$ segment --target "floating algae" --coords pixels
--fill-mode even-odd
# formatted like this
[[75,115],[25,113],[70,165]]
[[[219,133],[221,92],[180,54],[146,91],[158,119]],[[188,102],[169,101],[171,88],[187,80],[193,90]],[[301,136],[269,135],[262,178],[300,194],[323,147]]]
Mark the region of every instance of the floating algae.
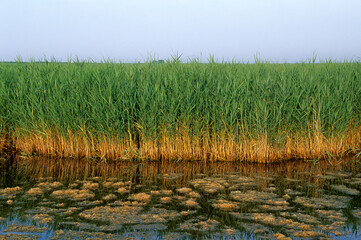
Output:
[[237,203],[225,200],[219,199],[221,200],[218,200],[214,203],[211,205],[215,208],[225,211],[232,211],[240,208],[239,203]]
[[122,229],[122,226],[112,225],[101,225],[99,226],[95,224],[90,223],[86,223],[70,221],[61,222],[61,225],[66,226],[67,229],[87,230],[100,232],[105,231],[118,231]]
[[271,200],[277,198],[277,194],[270,192],[261,192],[253,190],[250,190],[246,192],[238,191],[232,191],[230,194],[231,198],[234,200],[242,202],[261,203],[266,202],[264,201]]
[[117,192],[122,195],[130,192],[131,191],[127,189],[124,187],[120,187],[122,188],[118,188]]
[[322,210],[320,209],[315,211],[318,215],[331,222],[335,222],[336,221],[340,222],[341,221],[343,222],[347,220],[343,215],[343,214],[342,210]]
[[191,190],[193,189],[186,187],[182,187],[184,188],[180,188],[176,190],[178,193],[185,194],[193,191]]
[[157,230],[155,231],[166,230],[167,228],[167,226],[163,224],[137,224],[139,225],[135,225],[134,224],[133,229],[138,231],[141,230],[154,230],[152,231]]
[[46,207],[39,206],[31,209],[29,209],[24,212],[31,215],[40,214],[46,214],[57,213],[63,211],[62,209],[58,209]]
[[108,206],[104,206],[88,209],[80,213],[79,216],[88,220],[92,220],[101,221],[107,222],[111,224],[128,224],[151,223],[163,223],[167,222],[167,220],[182,216],[179,212],[173,210],[169,210],[161,208],[150,208],[150,210],[146,212],[143,212],[143,207],[139,205],[135,205],[130,202],[123,202],[123,206],[116,206],[112,207]]
[[340,171],[329,171],[324,174],[340,178],[346,178],[352,176],[352,173]]
[[324,195],[320,198],[313,197],[309,198],[305,197],[299,197],[299,196],[293,201],[296,203],[303,205],[304,207],[317,208],[321,209],[324,208],[335,208],[337,209],[342,208],[346,208],[348,203],[349,202],[351,198],[350,197],[333,195]]
[[54,236],[50,237],[51,240],[59,240],[78,239],[123,239],[121,235],[108,233],[100,232],[91,232],[81,231],[65,230],[67,231],[62,230],[58,230],[54,232]]
[[172,173],[168,174],[167,173],[163,174],[158,174],[157,178],[159,179],[170,180],[175,180],[180,178],[184,176],[184,174],[182,173]]
[[203,232],[214,231],[219,227],[220,223],[216,220],[211,219],[207,219],[207,220],[201,217],[199,218],[190,219],[179,225],[179,228],[180,230],[197,231]]
[[80,201],[89,199],[94,198],[95,194],[92,191],[88,190],[71,189],[67,189],[65,190],[57,190],[52,193],[51,196],[55,198],[62,199],[66,198],[75,201]]
[[258,223],[241,223],[238,225],[244,228],[244,229],[253,234],[263,234],[270,233],[270,229],[263,225]]
[[0,189],[0,199],[9,199],[16,198],[14,197],[22,191],[22,188],[18,186],[17,187],[9,188],[9,187],[4,189]]
[[187,192],[187,196],[191,198],[200,198],[201,196],[198,192],[192,191],[188,193]]
[[27,195],[34,196],[41,195],[43,194],[43,190],[41,188],[37,187],[36,188],[32,188],[27,191],[26,194]]
[[311,230],[311,225],[294,221],[292,219],[280,217],[276,217],[274,214],[268,213],[253,213],[247,214],[235,212],[233,212],[230,214],[239,219],[251,220],[262,223],[267,225],[274,226],[283,227],[291,229],[307,230]]
[[279,214],[284,217],[291,217],[297,219],[299,221],[309,224],[318,224],[319,222],[316,217],[306,214],[301,213],[283,212]]
[[294,236],[298,238],[307,239],[311,238],[315,238],[324,237],[325,235],[320,232],[316,231],[296,231],[298,232],[294,232],[293,235]]
[[160,201],[165,204],[169,203],[173,200],[172,199],[171,197],[164,197],[160,198]]
[[45,213],[39,213],[41,214],[30,215],[26,215],[26,216],[29,220],[38,222],[39,223],[44,225],[49,224],[53,221],[53,217]]
[[92,190],[97,190],[99,187],[99,183],[87,182],[85,183],[84,183],[82,187],[83,189]]
[[127,187],[128,189],[132,184],[132,182],[131,181],[128,181],[124,182],[116,182],[112,184],[112,187],[115,188]]
[[105,196],[102,198],[104,201],[111,201],[117,199],[117,196],[114,194],[109,194]]
[[161,192],[157,190],[151,190],[150,193],[152,195],[157,196],[161,195]]
[[320,179],[327,180],[332,180],[336,179],[336,176],[326,175],[317,175],[316,177]]
[[303,195],[304,195],[304,193],[291,189],[287,189],[286,188],[285,193],[292,196]]
[[260,205],[259,208],[260,208],[267,211],[279,211],[277,212],[283,211],[287,211],[291,209],[292,208],[288,206],[276,205],[269,205],[263,204],[265,205]]
[[356,217],[361,218],[361,209],[354,209],[356,210],[352,210],[352,213],[354,217]]
[[195,179],[190,181],[190,184],[194,186],[194,187],[203,191],[210,194],[216,193],[225,189],[225,186],[228,186],[229,184],[225,179],[221,178],[204,178],[202,179]]
[[36,185],[40,188],[43,189],[43,191],[50,191],[63,186],[64,185],[60,182],[54,181],[56,182],[42,182]]
[[129,196],[130,201],[131,200],[134,200],[140,202],[146,203],[150,201],[151,197],[151,195],[144,193],[136,193],[138,194],[133,194]]
[[141,222],[141,220],[138,215],[143,209],[144,208],[140,206],[136,206],[125,204],[124,206],[112,207],[105,206],[97,207],[90,209],[84,211],[79,214],[79,216],[88,220],[106,221],[112,224],[132,224]]
[[[359,233],[348,232],[358,230],[361,216],[358,199],[358,195],[352,195],[351,189],[360,191],[359,177],[336,177],[329,175],[331,179],[322,179],[316,176],[326,170],[314,171],[307,175],[301,175],[301,180],[291,182],[280,176],[280,172],[272,173],[267,169],[254,173],[246,171],[244,177],[239,173],[221,173],[216,175],[204,174],[196,179],[188,174],[184,174],[179,181],[172,181],[171,175],[158,175],[156,171],[149,171],[152,175],[143,179],[140,173],[128,177],[134,181],[128,181],[123,174],[113,178],[86,179],[72,183],[66,180],[64,184],[68,189],[63,188],[63,184],[46,179],[31,186],[27,183],[13,183],[21,189],[12,188],[0,201],[0,221],[3,226],[0,232],[0,239],[4,237],[15,239],[20,236],[19,232],[3,232],[9,224],[27,225],[30,223],[39,227],[47,227],[46,231],[28,236],[32,238],[73,239],[190,239],[201,238],[206,239],[298,239],[328,239],[332,237],[347,235],[346,238],[357,239]],[[296,177],[298,173],[292,171],[287,177]],[[14,205],[8,206],[5,201],[11,201]],[[306,188],[311,184],[315,188]],[[323,194],[318,191],[324,189]],[[335,165],[335,169],[341,169]]]
[[92,201],[84,200],[86,201],[76,202],[74,205],[78,207],[88,207],[101,205],[103,202],[102,200],[98,200]]
[[352,178],[350,179],[345,179],[344,181],[349,184],[355,186],[353,185],[360,186],[361,186],[361,178]]
[[45,231],[49,228],[45,227],[41,227],[25,225],[23,225],[11,224],[7,226],[5,230],[2,231],[5,232],[25,232],[40,233]]
[[273,236],[276,240],[293,240],[289,237],[286,237],[284,234],[280,233],[274,233]]
[[173,191],[171,190],[164,189],[160,191],[161,193],[161,194],[169,196],[173,194]]
[[334,190],[350,195],[358,195],[361,193],[357,190],[352,188],[349,188],[344,185],[333,185],[331,186]]
[[198,208],[199,206],[199,205],[196,201],[192,199],[189,199],[187,200],[183,202],[182,201],[182,205],[183,205],[190,208]]
[[3,239],[6,240],[35,240],[41,238],[37,235],[29,234],[21,234],[15,233],[17,234],[11,233],[9,234],[0,235],[0,239],[3,240]]

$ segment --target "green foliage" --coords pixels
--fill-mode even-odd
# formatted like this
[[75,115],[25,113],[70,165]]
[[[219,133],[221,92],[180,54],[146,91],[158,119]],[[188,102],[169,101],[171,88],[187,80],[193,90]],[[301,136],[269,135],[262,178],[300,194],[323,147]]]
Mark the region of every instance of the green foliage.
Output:
[[69,130],[90,133],[94,136],[100,135],[124,137],[130,133],[141,132],[142,137],[154,139],[160,136],[160,132],[165,129],[171,134],[177,132],[182,127],[194,136],[210,136],[215,133],[228,134],[243,138],[254,137],[267,131],[269,138],[276,142],[283,132],[299,132],[306,131],[311,123],[318,121],[323,134],[342,132],[352,123],[354,127],[360,126],[361,102],[361,64],[357,62],[334,63],[330,62],[318,64],[309,63],[293,64],[274,64],[258,62],[254,64],[226,63],[218,63],[213,60],[206,65],[195,60],[184,64],[176,59],[161,64],[146,63],[128,64],[106,62],[102,63],[78,62],[61,63],[54,61],[5,64],[0,64],[0,125],[2,129],[29,131],[49,129],[55,129],[66,135]]

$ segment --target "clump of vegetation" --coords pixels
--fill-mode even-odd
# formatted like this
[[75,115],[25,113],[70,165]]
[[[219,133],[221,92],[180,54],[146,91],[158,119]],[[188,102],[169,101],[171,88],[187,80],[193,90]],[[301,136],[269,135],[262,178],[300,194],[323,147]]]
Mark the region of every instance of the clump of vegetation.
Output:
[[53,156],[98,158],[104,160],[110,159],[233,160],[244,160],[260,162],[270,162],[287,159],[302,158],[338,157],[351,149],[361,149],[361,67],[360,62],[326,63],[273,64],[259,62],[252,64],[210,62],[206,64],[195,61],[184,63],[172,60],[158,65],[151,62],[131,64],[72,62],[65,63],[44,61],[40,63],[0,63],[0,137],[0,149],[11,139],[16,148],[26,153],[35,153]]

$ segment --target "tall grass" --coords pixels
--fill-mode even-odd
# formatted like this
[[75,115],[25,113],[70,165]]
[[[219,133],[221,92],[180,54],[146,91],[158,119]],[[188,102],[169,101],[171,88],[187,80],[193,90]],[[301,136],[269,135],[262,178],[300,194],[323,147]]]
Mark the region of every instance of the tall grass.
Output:
[[320,157],[327,152],[338,156],[349,148],[361,147],[361,62],[327,63],[272,64],[259,62],[255,64],[223,63],[211,62],[207,64],[192,61],[185,63],[174,61],[158,64],[152,62],[131,64],[72,62],[64,63],[54,62],[0,64],[0,135],[10,134],[17,148],[25,152],[34,152],[56,156],[71,156],[110,159],[150,159],[247,160],[261,162],[269,162],[283,159]]

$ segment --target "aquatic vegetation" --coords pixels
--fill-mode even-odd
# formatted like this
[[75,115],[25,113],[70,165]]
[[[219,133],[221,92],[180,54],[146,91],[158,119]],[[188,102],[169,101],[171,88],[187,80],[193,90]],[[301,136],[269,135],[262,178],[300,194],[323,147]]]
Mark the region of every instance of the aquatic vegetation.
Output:
[[163,189],[162,191],[161,189],[161,194],[169,196],[173,194],[173,191],[171,190]]
[[277,194],[270,192],[261,192],[253,190],[250,190],[246,192],[238,191],[232,191],[230,194],[231,198],[234,200],[242,202],[264,203],[266,200],[270,200],[274,199],[278,197]]
[[[357,239],[360,234],[353,229],[359,229],[361,216],[358,198],[352,191],[337,191],[334,187],[346,188],[360,190],[359,186],[350,184],[358,181],[358,176],[345,171],[341,173],[349,177],[335,177],[335,179],[321,179],[316,177],[330,171],[321,165],[317,166],[309,165],[312,171],[298,167],[282,168],[276,165],[269,168],[263,165],[256,174],[240,163],[234,164],[241,171],[237,173],[225,167],[214,174],[205,170],[204,165],[213,170],[215,165],[211,166],[206,163],[196,170],[207,173],[202,175],[185,175],[176,181],[159,178],[157,169],[145,163],[146,167],[144,173],[139,169],[133,174],[129,174],[129,164],[126,171],[127,175],[122,172],[114,177],[98,178],[84,178],[80,180],[65,178],[64,185],[57,183],[53,184],[46,178],[31,184],[24,182],[16,188],[1,189],[2,193],[9,197],[0,198],[0,220],[2,227],[0,235],[6,238],[17,239],[24,237],[26,232],[4,232],[12,224],[22,226],[31,224],[37,227],[47,227],[42,233],[30,232],[28,238],[77,239],[112,239],[165,239],[174,237],[178,239],[206,238],[213,239],[330,239],[336,236],[346,236],[345,238]],[[329,164],[333,172],[339,172],[345,166]],[[297,178],[301,181],[287,181],[284,177]],[[213,193],[204,189],[213,189],[216,185],[217,191]],[[306,174],[301,174],[293,169],[302,169]],[[274,180],[261,178],[265,177],[276,176]],[[171,171],[180,171],[172,166]],[[190,168],[184,168],[184,172],[188,172]],[[60,189],[65,185],[69,189]],[[358,168],[351,172],[359,172]],[[8,200],[13,205],[7,205]],[[306,187],[313,184],[313,188]],[[40,187],[40,183],[46,184]],[[52,181],[57,180],[55,176]]]
[[291,217],[297,219],[299,221],[310,224],[318,224],[319,222],[316,217],[307,214],[299,213],[287,212],[283,212],[279,214],[284,217]]
[[99,183],[87,182],[85,183],[84,183],[82,188],[84,189],[93,190],[97,190],[99,187]]
[[138,194],[133,194],[129,196],[129,199],[134,200],[139,202],[143,202],[145,203],[150,201],[151,197],[151,195],[144,193],[136,193]]
[[179,225],[179,228],[180,230],[197,231],[203,232],[214,231],[219,227],[220,223],[216,220],[211,219],[203,220],[205,218],[193,218],[195,219],[190,219]]
[[343,215],[342,211],[340,209],[339,211],[335,210],[316,210],[316,213],[322,217],[328,220],[328,221],[335,222],[335,221],[340,222],[345,222],[346,220],[346,219]]
[[43,214],[27,215],[26,217],[30,220],[35,221],[41,224],[46,225],[44,224],[49,224],[53,221],[53,217],[45,213],[41,213]]
[[187,187],[182,187],[184,188],[180,188],[176,190],[177,192],[183,194],[188,193],[192,191],[192,189]]
[[220,199],[218,200],[214,203],[211,205],[215,208],[225,211],[232,211],[238,209],[239,209],[239,203],[237,203],[225,200]]
[[113,194],[109,194],[105,196],[102,198],[102,199],[106,201],[111,201],[118,198],[117,197],[117,196]]
[[121,235],[108,233],[100,232],[91,232],[81,231],[65,230],[67,231],[62,230],[58,230],[53,234],[55,235],[50,238],[52,240],[56,240],[75,239],[120,239],[123,237],[119,236]]
[[199,205],[196,201],[192,199],[189,199],[187,200],[183,202],[182,201],[182,205],[187,206],[185,207],[195,208],[199,207]]
[[166,173],[164,174],[158,174],[157,178],[158,177],[160,179],[169,180],[173,180],[178,179],[184,176],[184,174],[180,173],[172,173],[168,174]]
[[150,193],[151,195],[155,195],[156,196],[161,195],[161,192],[157,190],[151,190]]
[[54,181],[56,182],[42,182],[37,185],[40,188],[46,190],[44,191],[49,191],[63,186],[64,185],[60,182]]
[[169,203],[173,200],[172,199],[171,197],[164,197],[160,198],[160,201],[165,204]]
[[329,171],[324,174],[326,174],[334,177],[345,178],[352,176],[352,173],[340,171]]
[[16,194],[19,194],[22,190],[22,188],[18,186],[16,187],[10,188],[0,189],[0,199],[9,199],[14,198]]
[[316,177],[320,179],[328,180],[332,180],[336,179],[336,176],[326,175],[317,175]]
[[349,188],[344,185],[334,185],[330,186],[335,190],[349,195],[359,195],[360,193],[361,192],[357,190],[352,188]]
[[240,223],[239,225],[243,228],[249,232],[253,234],[260,234],[264,235],[265,234],[270,233],[270,229],[267,227],[261,224],[257,223]]
[[282,211],[286,211],[290,209],[291,209],[291,207],[282,205],[269,205],[263,204],[265,205],[260,205],[259,208],[263,210],[270,211],[278,211],[278,212]]
[[118,193],[123,195],[123,194],[131,192],[129,190],[124,187],[122,187],[117,190]]
[[80,201],[93,198],[95,195],[94,193],[89,190],[70,189],[65,189],[67,190],[57,190],[53,192],[52,192],[51,196],[55,198],[61,199],[66,198],[76,201]]
[[198,192],[192,191],[190,192],[188,192],[187,195],[188,197],[193,198],[200,198],[201,196]]
[[28,195],[34,196],[43,194],[43,190],[40,188],[33,188],[29,189],[26,193]]
[[157,231],[166,230],[167,228],[167,226],[163,224],[138,224],[134,226],[133,225],[133,229],[137,231],[144,230],[153,230]]
[[27,225],[21,225],[11,224],[7,226],[5,230],[2,231],[7,232],[29,232],[38,233],[46,231],[49,228],[45,227],[39,227]]
[[146,212],[142,212],[143,207],[138,205],[132,205],[126,202],[124,202],[123,206],[111,207],[105,206],[92,208],[84,211],[78,215],[88,220],[93,220],[102,221],[117,225],[120,224],[126,224],[163,223],[167,222],[167,220],[176,218],[182,216],[179,212],[172,210],[163,209],[157,208],[152,208]]
[[344,181],[351,185],[356,186],[361,186],[361,178],[349,178],[351,179],[347,179]]
[[285,189],[285,191],[284,192],[289,195],[294,196],[300,195],[304,195],[304,193],[302,192],[291,189]]
[[293,240],[289,237],[286,237],[284,234],[280,233],[274,233],[273,235],[275,239],[280,240]]
[[356,209],[352,211],[353,216],[360,218],[361,218],[361,209]]
[[102,204],[104,202],[100,200],[91,201],[85,200],[86,201],[82,201],[75,203],[75,206],[80,207],[84,207],[97,206]]
[[342,208],[346,208],[348,203],[349,202],[351,198],[346,196],[328,195],[324,195],[320,198],[312,197],[310,198],[297,196],[294,202],[303,205],[304,207],[317,208],[321,209],[324,208],[333,208],[337,209]]
[[228,186],[228,182],[223,178],[205,178],[201,179],[195,179],[190,181],[190,183],[193,187],[201,190],[207,193],[211,194],[216,193],[225,189],[225,186]]

